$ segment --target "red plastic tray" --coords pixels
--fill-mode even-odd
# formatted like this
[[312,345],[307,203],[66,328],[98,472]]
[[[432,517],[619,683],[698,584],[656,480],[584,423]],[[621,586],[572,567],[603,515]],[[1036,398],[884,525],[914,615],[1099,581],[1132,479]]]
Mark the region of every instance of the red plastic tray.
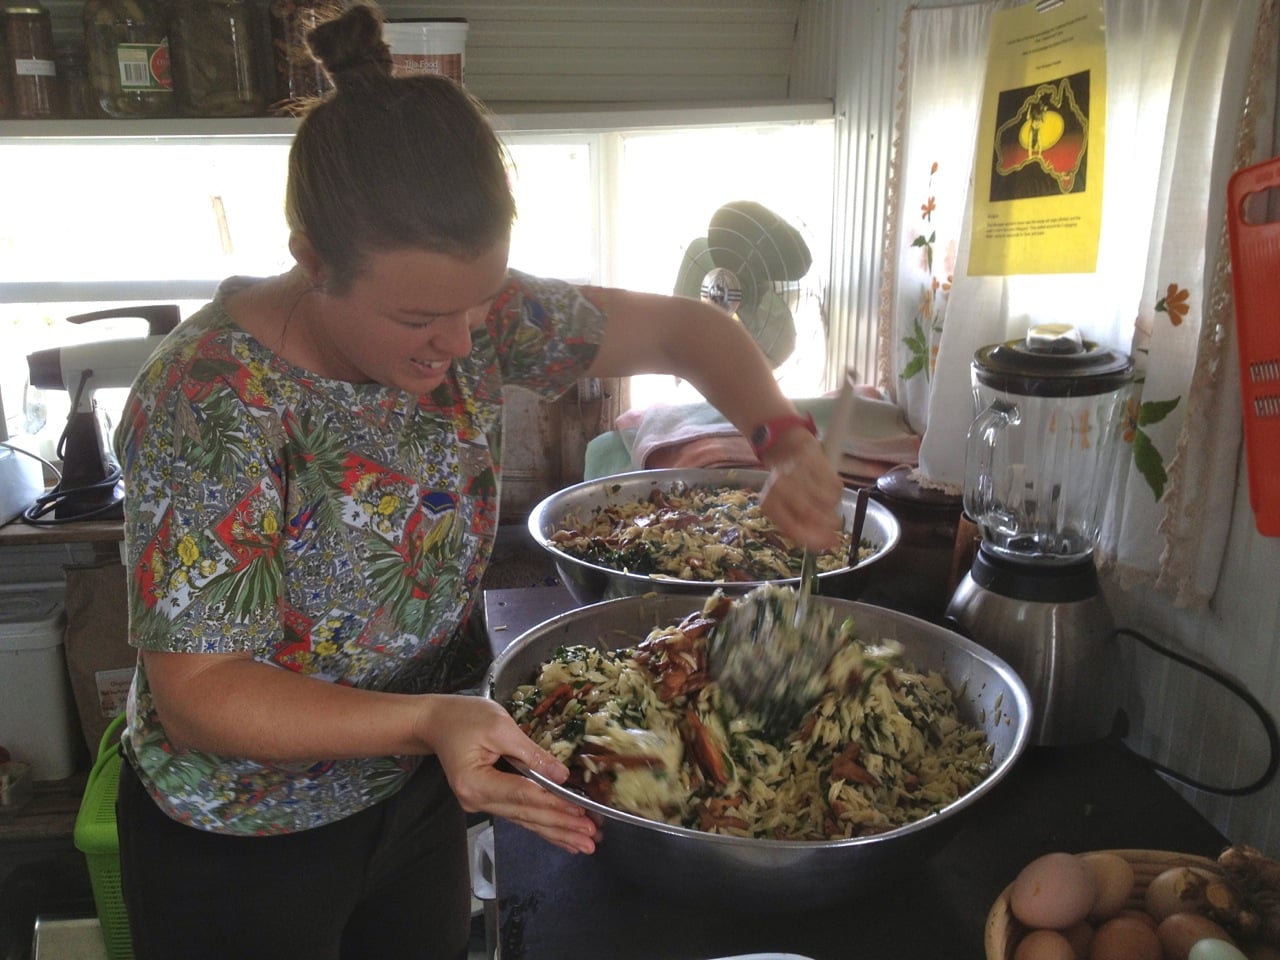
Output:
[[1280,157],[1235,172],[1228,184],[1228,229],[1231,254],[1249,493],[1258,531],[1267,536],[1280,536],[1280,223],[1262,212],[1280,194],[1268,195],[1267,191],[1280,187]]

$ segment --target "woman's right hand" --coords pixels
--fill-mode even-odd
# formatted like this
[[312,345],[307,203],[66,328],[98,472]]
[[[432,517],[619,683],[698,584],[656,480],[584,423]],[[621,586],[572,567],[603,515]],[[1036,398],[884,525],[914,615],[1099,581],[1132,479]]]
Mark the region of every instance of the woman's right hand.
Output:
[[468,812],[486,812],[520,824],[570,853],[593,853],[601,834],[584,809],[549,792],[524,776],[499,770],[495,765],[503,757],[512,757],[556,783],[563,783],[570,773],[566,767],[526,736],[499,703],[476,696],[459,695],[424,695],[422,701],[421,737],[438,759],[462,808]]

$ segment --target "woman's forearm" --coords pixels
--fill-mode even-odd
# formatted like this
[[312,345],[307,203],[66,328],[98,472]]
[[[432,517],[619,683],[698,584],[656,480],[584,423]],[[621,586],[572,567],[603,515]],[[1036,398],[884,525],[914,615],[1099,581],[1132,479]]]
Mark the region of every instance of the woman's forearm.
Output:
[[142,656],[156,706],[168,737],[175,747],[263,761],[296,761],[429,752],[422,736],[425,697],[365,690],[314,679],[238,655],[143,652]]

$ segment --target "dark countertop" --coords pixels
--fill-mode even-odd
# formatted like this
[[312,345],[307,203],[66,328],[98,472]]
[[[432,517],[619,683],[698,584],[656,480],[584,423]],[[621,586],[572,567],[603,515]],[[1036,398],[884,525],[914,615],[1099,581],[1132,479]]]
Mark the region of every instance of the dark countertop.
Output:
[[[1076,747],[1033,747],[989,796],[961,817],[954,835],[936,855],[897,874],[882,891],[826,909],[759,916],[663,900],[617,876],[601,857],[572,856],[504,820],[495,824],[495,867],[501,960],[569,960],[608,957],[612,960],[699,960],[765,951],[798,953],[816,960],[931,958],[982,960],[985,919],[994,901],[1025,863],[1045,852],[1129,848],[1177,851],[1215,857],[1229,841],[1119,740],[1109,739]],[[500,649],[530,627],[573,606],[562,587],[490,591],[484,597],[491,642]]]

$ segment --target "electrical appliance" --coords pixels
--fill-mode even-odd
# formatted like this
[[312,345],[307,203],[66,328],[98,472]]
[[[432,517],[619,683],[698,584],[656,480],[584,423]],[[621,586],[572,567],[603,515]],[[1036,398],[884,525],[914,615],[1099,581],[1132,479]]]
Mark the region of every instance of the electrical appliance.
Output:
[[2,396],[0,396],[0,526],[13,520],[44,491],[43,467],[40,458],[29,453],[10,437]]
[[179,308],[171,303],[107,309],[68,317],[67,321],[78,324],[109,318],[138,318],[147,320],[148,336],[90,342],[37,351],[28,355],[29,381],[34,388],[68,390],[72,396],[72,408],[56,449],[62,464],[60,481],[25,510],[22,517],[29,523],[62,523],[86,519],[119,519],[123,514],[123,488],[119,466],[112,452],[110,426],[94,399],[95,390],[131,386],[134,378],[165,336],[179,324]]
[[705,236],[695,238],[685,248],[673,290],[676,295],[710,302],[738,319],[759,345],[773,367],[782,365],[797,347],[796,313],[806,301],[815,300],[821,313],[821,285],[813,271],[813,256],[801,230],[756,201],[732,201],[717,208],[712,214]]
[[963,505],[982,537],[971,566],[949,600],[945,615],[959,630],[1009,663],[1027,684],[1035,711],[1031,735],[1038,745],[1070,745],[1101,739],[1112,731],[1119,699],[1119,661],[1110,612],[1099,588],[1094,552],[1118,454],[1133,375],[1131,357],[1083,339],[1076,328],[1061,323],[1032,326],[1024,338],[982,347],[973,356],[971,375],[976,414],[968,435]]

